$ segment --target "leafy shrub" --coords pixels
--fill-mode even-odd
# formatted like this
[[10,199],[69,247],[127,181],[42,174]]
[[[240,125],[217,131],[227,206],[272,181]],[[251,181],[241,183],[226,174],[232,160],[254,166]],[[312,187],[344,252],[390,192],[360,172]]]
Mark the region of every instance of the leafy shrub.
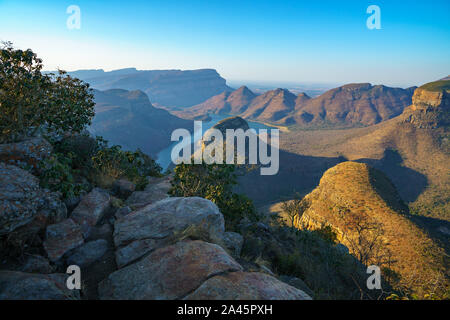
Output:
[[336,233],[331,226],[327,225],[325,226],[324,226],[319,229],[313,231],[311,232],[315,233],[324,240],[332,244],[338,243],[337,242],[337,235]]
[[[55,154],[41,163],[40,170],[40,175],[41,185],[52,190],[61,192],[65,198],[79,195],[83,191],[88,191],[91,184],[92,185],[108,188],[117,178],[126,178],[136,184],[137,189],[143,189],[147,183],[146,176],[160,176],[161,169],[155,161],[145,154],[138,150],[134,152],[121,150],[121,146],[116,146],[108,147],[108,142],[101,137],[93,138],[87,134],[80,135],[75,135],[67,136],[60,140],[56,141],[50,139],[54,148]],[[80,183],[76,181],[87,181],[88,183]]]
[[[314,293],[314,299],[343,299],[378,298],[379,292],[370,292],[366,289],[365,284],[367,277],[364,266],[357,261],[353,256],[342,252],[329,241],[322,238],[318,233],[304,230],[293,230],[289,227],[281,224],[275,224],[275,220],[268,230],[263,232],[256,227],[242,230],[244,241],[241,256],[247,260],[256,262],[259,258],[269,262],[271,270],[276,274],[297,277],[303,280]],[[383,283],[383,288],[387,287]]]
[[219,208],[224,216],[227,229],[234,230],[242,219],[247,218],[254,221],[258,219],[258,217],[252,201],[244,195],[240,195],[233,192],[232,188],[236,183],[235,165],[219,164],[214,164],[210,165],[204,163],[200,164],[178,164],[174,170],[174,177],[172,183],[171,196],[188,197],[196,196],[205,198],[215,203]]
[[89,85],[78,79],[68,76],[63,70],[57,75],[41,73],[42,62],[32,50],[15,50],[11,43],[4,43],[0,51],[0,143],[17,141],[33,135],[38,131],[61,133],[66,132],[81,132],[85,126],[89,125],[94,113],[94,106],[93,95],[89,89]]
[[126,178],[132,182],[135,183],[138,190],[143,189],[147,183],[146,176],[159,176],[161,173],[161,168],[155,161],[138,149],[137,151],[123,151],[119,145],[108,147],[104,147],[100,148],[92,159],[93,163],[93,168],[97,170],[101,177],[109,179],[109,181],[113,181],[119,178]]
[[79,196],[84,191],[89,190],[89,184],[77,183],[74,178],[74,173],[76,172],[72,167],[72,163],[73,153],[64,154],[56,153],[41,162],[40,167],[41,174],[40,175],[40,185],[53,191],[60,192],[64,198],[69,198]]
[[92,159],[98,151],[106,146],[106,142],[101,137],[93,138],[89,134],[86,133],[78,135],[72,135],[65,137],[59,141],[53,141],[52,144],[54,148],[58,153],[67,154],[72,153],[72,164],[73,168],[81,170],[83,173],[87,173],[92,167]]

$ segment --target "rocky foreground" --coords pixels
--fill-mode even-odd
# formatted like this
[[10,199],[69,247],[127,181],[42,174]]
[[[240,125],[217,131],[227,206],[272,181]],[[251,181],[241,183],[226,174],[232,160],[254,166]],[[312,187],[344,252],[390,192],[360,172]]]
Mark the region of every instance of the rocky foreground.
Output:
[[[79,199],[64,202],[59,199],[59,195],[40,188],[37,177],[14,165],[0,163],[0,232],[3,254],[17,247],[28,252],[20,259],[11,259],[5,254],[0,260],[0,299],[264,299],[312,299],[305,292],[281,281],[269,273],[249,272],[238,262],[243,240],[239,233],[225,232],[223,216],[215,204],[203,198],[170,198],[167,194],[170,187],[169,177],[149,178],[149,183],[144,191],[136,191],[133,184],[125,180],[117,180],[111,192],[96,188]],[[70,290],[66,283],[70,274],[66,272],[69,265],[78,265],[81,270],[81,289]],[[123,200],[122,205],[116,206],[119,198]]]

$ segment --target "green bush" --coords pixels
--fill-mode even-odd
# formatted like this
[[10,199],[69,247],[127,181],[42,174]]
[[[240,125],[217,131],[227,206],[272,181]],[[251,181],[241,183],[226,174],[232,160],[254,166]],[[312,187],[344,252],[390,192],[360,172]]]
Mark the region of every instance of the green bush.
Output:
[[72,153],[65,154],[57,153],[44,160],[40,164],[40,184],[41,186],[50,190],[60,192],[64,198],[78,197],[83,191],[87,191],[89,189],[89,185],[85,183],[77,183],[75,180],[74,175],[78,172],[72,168],[72,160],[74,156]]
[[[381,292],[367,290],[366,285],[367,276],[365,267],[349,254],[341,252],[337,247],[328,240],[324,240],[318,233],[305,230],[295,230],[274,220],[267,230],[263,230],[255,224],[241,229],[244,240],[241,256],[245,260],[256,263],[260,260],[268,262],[271,270],[276,274],[297,277],[303,280],[314,293],[314,299],[370,299],[377,299]],[[383,282],[383,289],[389,290],[388,286]]]
[[312,233],[315,233],[324,240],[332,244],[338,243],[337,242],[337,235],[336,233],[331,226],[327,225],[328,226],[324,226],[319,229],[312,231]]
[[229,230],[235,230],[240,221],[245,218],[256,221],[258,217],[252,201],[244,195],[240,195],[233,192],[233,186],[237,183],[235,171],[236,166],[224,164],[214,164],[210,165],[204,163],[200,164],[180,164],[175,167],[170,194],[174,196],[185,197],[189,197],[196,196],[205,198],[215,203],[219,208],[225,219],[226,228]]
[[94,114],[94,106],[93,95],[87,84],[80,80],[69,76],[63,70],[57,75],[41,73],[42,62],[32,50],[22,50],[14,49],[11,43],[4,43],[0,51],[0,143],[4,143],[22,140],[29,136],[33,136],[40,130],[44,132],[54,132],[59,134],[65,132],[80,132],[89,124]]
[[84,133],[86,134],[72,135],[65,137],[59,141],[51,141],[55,151],[59,153],[66,154],[72,153],[72,164],[73,168],[81,170],[82,173],[86,174],[91,169],[93,164],[92,159],[100,149],[105,147],[106,142],[100,137],[94,138],[89,135],[90,134]]
[[[136,188],[139,190],[143,189],[147,183],[147,176],[160,176],[161,169],[155,161],[145,154],[138,150],[134,152],[121,150],[121,146],[114,146],[108,147],[108,142],[101,137],[93,138],[87,134],[68,136],[60,140],[56,141],[50,139],[54,149],[54,155],[40,163],[40,175],[41,185],[53,191],[58,191],[62,193],[65,198],[78,195],[83,191],[88,191],[91,186],[98,186],[104,188],[109,188],[116,179],[125,178],[136,184]],[[86,181],[83,183],[78,181]]]
[[126,178],[136,184],[137,189],[140,190],[144,188],[147,183],[146,176],[161,176],[161,168],[155,161],[138,149],[137,151],[123,151],[119,145],[108,147],[101,147],[92,158],[93,163],[93,167],[102,178],[106,180],[106,184],[120,178]]

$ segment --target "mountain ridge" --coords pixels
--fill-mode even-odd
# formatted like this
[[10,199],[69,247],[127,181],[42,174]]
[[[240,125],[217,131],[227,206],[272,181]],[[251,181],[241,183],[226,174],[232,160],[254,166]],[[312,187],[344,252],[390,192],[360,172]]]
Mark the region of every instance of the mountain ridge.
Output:
[[147,94],[152,102],[156,105],[174,108],[184,108],[198,104],[224,91],[232,91],[232,89],[226,85],[226,80],[220,76],[218,72],[214,69],[180,70],[176,69],[168,70],[138,70],[135,68],[127,68],[110,71],[104,71],[103,69],[79,70],[68,72],[69,75],[76,77],[90,84],[94,89],[103,90],[115,89],[119,88],[131,91],[136,90],[140,90]]
[[145,93],[139,90],[131,91],[120,89],[105,90],[107,91],[94,90],[95,100],[96,104],[95,108],[96,114],[92,121],[90,129],[94,134],[100,135],[114,144],[122,145],[126,149],[133,150],[139,148],[143,151],[153,156],[171,143],[170,137],[173,130],[180,128],[192,128],[191,121],[178,118],[165,110],[154,107]]
[[[349,84],[329,90],[318,97],[312,98],[304,93],[295,95],[288,90],[280,88],[256,95],[244,86],[232,93],[224,92],[209,99],[201,104],[175,112],[179,117],[192,118],[208,113],[238,115],[246,119],[282,125],[290,125],[301,128],[332,127],[341,128],[345,127],[368,126],[390,119],[402,113],[404,109],[411,104],[412,95],[416,87],[412,87],[407,89],[395,88],[379,85],[374,86],[369,83],[362,83],[358,84]],[[242,103],[237,102],[230,108],[229,95],[241,96]],[[241,93],[245,89],[252,93],[243,98]]]

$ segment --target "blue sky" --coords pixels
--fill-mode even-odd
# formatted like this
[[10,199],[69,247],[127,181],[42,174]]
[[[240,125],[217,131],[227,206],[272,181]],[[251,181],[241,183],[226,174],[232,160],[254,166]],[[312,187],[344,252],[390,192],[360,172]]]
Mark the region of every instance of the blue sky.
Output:
[[[46,70],[60,68],[68,70],[93,68],[109,70],[127,67],[142,69],[184,69],[215,68],[227,80],[252,81],[278,81],[304,83],[332,83],[367,82],[405,87],[435,80],[450,74],[450,0],[408,1],[393,0],[317,1],[211,0],[115,1],[96,1],[88,0],[54,1],[0,0],[0,40],[10,40],[19,48],[32,48],[44,61]],[[381,8],[381,30],[370,30],[366,27],[367,7],[374,4]],[[67,15],[66,10],[69,5],[78,5],[81,10],[81,30],[69,30],[66,26]]]

